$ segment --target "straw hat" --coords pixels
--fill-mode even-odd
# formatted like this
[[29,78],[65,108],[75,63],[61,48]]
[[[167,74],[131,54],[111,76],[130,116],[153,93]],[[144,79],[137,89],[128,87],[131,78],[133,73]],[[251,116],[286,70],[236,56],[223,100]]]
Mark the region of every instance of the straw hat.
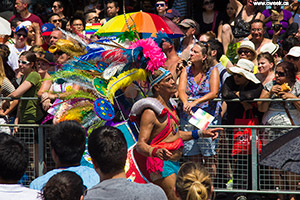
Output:
[[257,55],[256,51],[255,50],[255,46],[253,42],[249,41],[242,41],[239,48],[236,49],[236,53],[238,54],[238,51],[243,48],[244,48],[248,49],[254,53],[254,59],[256,59]]
[[243,76],[247,79],[257,84],[260,83],[260,82],[253,73],[254,65],[254,63],[253,62],[246,59],[240,59],[235,66],[227,68],[227,71],[231,74],[239,74]]

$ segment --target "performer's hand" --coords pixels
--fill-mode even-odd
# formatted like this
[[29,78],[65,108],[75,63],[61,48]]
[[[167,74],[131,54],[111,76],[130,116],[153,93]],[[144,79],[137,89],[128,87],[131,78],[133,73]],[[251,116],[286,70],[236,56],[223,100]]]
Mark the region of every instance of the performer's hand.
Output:
[[217,137],[218,139],[219,133],[218,131],[222,131],[224,129],[222,128],[211,128],[213,129],[208,129],[203,131],[203,136],[206,137],[212,137],[212,138],[214,141]]
[[156,153],[156,157],[160,158],[162,160],[169,160],[172,156],[173,154],[171,152],[164,148],[161,148],[157,150]]

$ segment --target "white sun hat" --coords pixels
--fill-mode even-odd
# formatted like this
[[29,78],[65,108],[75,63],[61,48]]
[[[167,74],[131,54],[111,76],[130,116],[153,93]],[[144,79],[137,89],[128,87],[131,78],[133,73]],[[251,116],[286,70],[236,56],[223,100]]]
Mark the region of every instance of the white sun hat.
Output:
[[243,76],[247,79],[257,84],[260,83],[260,82],[253,73],[254,65],[255,64],[251,61],[246,59],[240,59],[235,66],[227,68],[227,71],[231,74],[239,74]]
[[275,44],[271,42],[269,43],[267,43],[262,46],[260,50],[261,53],[267,52],[271,54],[272,55],[274,55],[277,51],[279,49],[279,45],[277,44]]
[[254,53],[254,60],[257,56],[257,54],[255,50],[255,46],[253,42],[251,41],[242,41],[239,48],[236,49],[236,53],[238,54],[239,49],[245,48],[248,49]]

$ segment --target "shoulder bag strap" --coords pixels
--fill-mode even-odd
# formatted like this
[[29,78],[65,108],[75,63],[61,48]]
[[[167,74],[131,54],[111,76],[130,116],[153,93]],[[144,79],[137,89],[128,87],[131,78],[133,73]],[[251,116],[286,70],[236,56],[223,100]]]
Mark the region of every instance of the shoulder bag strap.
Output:
[[218,13],[218,11],[215,11],[214,16],[213,25],[212,26],[212,30],[210,31],[213,31],[213,33],[216,25],[216,20]]
[[286,107],[286,103],[284,102],[282,102],[284,107],[285,111],[287,114],[292,125],[296,125],[295,124],[290,114],[290,113]]

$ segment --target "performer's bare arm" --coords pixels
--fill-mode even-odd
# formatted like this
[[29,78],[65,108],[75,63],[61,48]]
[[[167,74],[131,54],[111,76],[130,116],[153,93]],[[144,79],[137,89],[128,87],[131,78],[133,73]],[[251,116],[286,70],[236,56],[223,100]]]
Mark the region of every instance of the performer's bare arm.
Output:
[[[141,117],[140,126],[140,132],[138,141],[136,147],[137,147],[137,151],[145,156],[152,156],[150,151],[152,147],[148,144],[149,141],[154,130],[156,121],[157,120],[156,115],[153,110],[149,109],[146,109],[143,113]],[[172,153],[166,149],[165,148],[161,148],[156,151],[156,157],[157,157],[163,160],[168,160],[172,155]]]

